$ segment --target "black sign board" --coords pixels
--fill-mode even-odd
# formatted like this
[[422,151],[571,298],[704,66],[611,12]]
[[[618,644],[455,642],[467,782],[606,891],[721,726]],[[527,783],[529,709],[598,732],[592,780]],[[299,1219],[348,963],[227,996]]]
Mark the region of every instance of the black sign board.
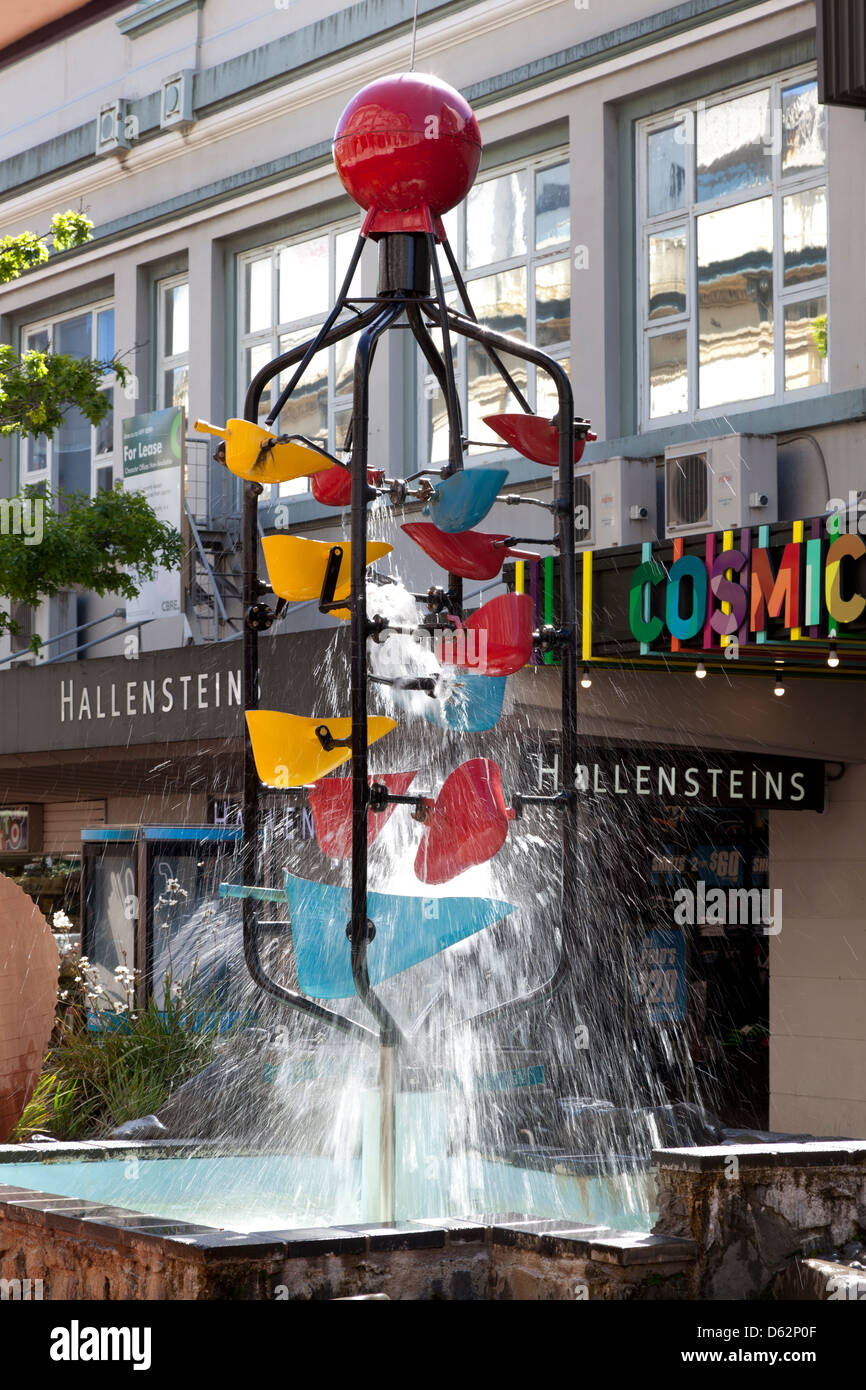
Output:
[[[616,746],[583,745],[579,752],[579,763],[565,784],[576,787],[579,798],[614,805],[618,798],[657,802],[669,806],[699,806],[732,809],[746,808],[824,811],[825,801],[824,765],[822,761],[768,755],[676,747],[620,745]],[[529,769],[533,784],[540,790],[549,791],[559,772],[558,753],[546,747],[530,755]]]

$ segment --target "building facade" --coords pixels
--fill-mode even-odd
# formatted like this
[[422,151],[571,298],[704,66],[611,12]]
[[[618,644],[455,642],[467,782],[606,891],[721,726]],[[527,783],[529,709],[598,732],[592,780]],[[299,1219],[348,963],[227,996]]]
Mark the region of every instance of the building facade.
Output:
[[[862,842],[866,821],[859,624],[859,495],[866,487],[866,134],[859,111],[818,103],[815,5],[809,0],[616,0],[608,5],[560,0],[420,0],[415,64],[460,88],[477,112],[485,148],[475,189],[445,223],[480,319],[532,340],[569,366],[577,408],[598,434],[581,463],[585,665],[579,718],[588,806],[610,796],[684,811],[650,816],[633,869],[646,888],[643,911],[679,856],[705,886],[780,892],[784,920],[731,947],[746,1012],[727,1019],[746,1051],[749,1028],[770,1058],[763,1118],[775,1129],[858,1135],[866,1132],[866,925]],[[240,789],[238,488],[190,422],[241,415],[248,380],[272,356],[310,335],[332,303],[361,221],[331,165],[330,139],[343,106],[366,81],[409,66],[412,0],[259,2],[240,13],[230,0],[159,0],[106,7],[81,27],[58,20],[43,44],[0,53],[0,88],[13,119],[0,139],[2,233],[45,229],[54,211],[82,207],[96,224],[90,244],[53,258],[0,290],[1,341],[128,362],[134,375],[125,389],[106,378],[113,414],[97,429],[71,418],[51,441],[1,441],[0,496],[33,482],[92,492],[124,479],[124,423],[151,412],[182,409],[185,439],[183,529],[189,548],[177,609],[136,621],[117,598],[71,593],[17,617],[47,642],[35,658],[23,638],[0,638],[0,805],[10,827],[0,861],[51,878],[45,859],[77,855],[82,829],[99,825],[204,823]],[[370,460],[394,479],[444,461],[444,399],[411,346],[395,333],[375,366]],[[503,447],[482,420],[510,403],[485,361],[461,344],[457,365],[471,461],[503,461],[511,489],[546,500],[551,472]],[[351,340],[311,374],[280,418],[281,427],[339,451],[351,410]],[[264,498],[262,527],[336,539],[344,519],[318,505],[302,479]],[[543,735],[553,728],[559,676],[542,661],[512,679],[513,714]],[[296,669],[311,670],[334,625],[307,606],[274,637]],[[690,555],[704,562],[709,606],[737,621],[714,629],[691,570],[692,602],[636,571],[657,559],[665,570]],[[765,580],[764,610],[745,612],[716,579],[736,584],[734,550]],[[726,812],[725,830],[687,829],[689,766],[702,785],[695,803]],[[705,1009],[721,935],[695,922]],[[428,570],[407,540],[392,561],[411,590]],[[539,415],[555,410],[547,386],[527,373],[517,378]],[[543,597],[543,567],[526,566],[506,579]],[[361,259],[359,291],[376,292],[374,246]],[[316,692],[305,677],[292,696],[295,712],[313,712]],[[825,547],[843,531],[853,541],[836,555],[834,598]],[[512,533],[515,513],[498,503],[488,529]],[[713,844],[736,869],[709,868],[697,848]],[[801,605],[775,583],[789,562]],[[795,796],[819,777],[821,796]],[[681,762],[678,793],[665,769]],[[841,663],[826,665],[835,633]]]

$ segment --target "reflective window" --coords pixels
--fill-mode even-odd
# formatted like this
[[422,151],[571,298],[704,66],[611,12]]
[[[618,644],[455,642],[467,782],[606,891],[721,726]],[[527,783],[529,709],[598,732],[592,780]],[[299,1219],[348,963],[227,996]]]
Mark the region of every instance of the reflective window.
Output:
[[535,277],[536,325],[535,342],[538,347],[546,351],[556,345],[570,341],[570,262],[566,259],[546,263],[536,268]]
[[688,407],[687,342],[686,332],[682,331],[653,337],[650,341],[650,378],[651,412],[654,417],[672,416],[683,413]]
[[684,123],[680,123],[651,133],[647,141],[647,171],[648,215],[653,216],[678,210],[684,206],[686,199],[686,143],[687,129]]
[[528,178],[525,172],[519,172],[485,180],[474,185],[466,199],[466,269],[472,269],[524,255],[526,251],[527,191]]
[[794,390],[821,385],[827,381],[827,354],[828,340],[827,299],[823,296],[813,300],[803,301],[786,306],[785,313],[785,377],[787,389]]
[[699,217],[697,242],[699,317],[699,399],[702,407],[763,396],[773,393],[774,369],[773,312],[773,204],[770,198],[753,201]]
[[[106,374],[102,393],[110,407],[104,419],[94,427],[79,410],[68,410],[59,428],[51,439],[42,436],[22,439],[20,449],[21,482],[45,484],[63,492],[74,492],[92,496],[99,488],[112,487],[114,443],[114,377]],[[20,352],[41,351],[68,355],[76,359],[90,358],[101,364],[109,364],[115,358],[115,329],[114,308],[109,304],[101,304],[24,327],[20,335]]]
[[698,110],[696,132],[697,154],[697,200],[701,202],[751,189],[770,182],[772,175],[772,148],[770,114],[770,90],[766,89]]
[[644,428],[664,420],[715,415],[721,407],[783,401],[796,391],[827,389],[828,382],[827,325],[828,229],[825,110],[818,104],[815,74],[805,71],[789,73],[651,118],[638,126],[638,310],[642,331],[639,382],[641,423]]
[[685,228],[677,228],[653,234],[648,238],[649,252],[649,319],[656,320],[686,313],[687,272],[687,234]]
[[818,102],[817,81],[808,81],[784,88],[782,94],[782,118],[783,140],[782,169],[787,177],[823,169],[826,157],[826,110]]
[[535,250],[542,250],[570,239],[570,180],[568,163],[564,163],[553,168],[541,170],[536,176],[535,201]]
[[327,313],[330,301],[329,252],[329,237],[321,236],[281,249],[278,261],[279,289],[279,322],[283,323],[321,316]]
[[827,275],[827,211],[826,188],[821,186],[785,197],[783,204],[784,252],[784,277],[786,287],[822,279]]
[[[239,410],[252,377],[276,357],[311,340],[337,298],[358,243],[358,225],[330,229],[254,251],[238,260],[240,344],[238,367]],[[350,415],[357,333],[314,356],[274,425],[283,433],[304,435],[332,452],[341,451]],[[260,420],[265,420],[280,391],[289,384],[297,369],[295,365],[266,387],[259,403]],[[301,478],[275,486],[273,496],[289,496],[308,492],[310,479]],[[355,297],[361,294],[362,263],[376,256],[376,247],[368,243],[351,281],[350,291]]]
[[[571,333],[571,253],[570,168],[564,153],[483,177],[472,189],[466,201],[443,218],[450,247],[463,274],[476,317],[496,331],[531,341],[568,367]],[[504,449],[503,441],[484,424],[484,416],[520,410],[520,402],[485,349],[455,335],[451,348],[470,456]],[[418,365],[422,386],[419,420],[419,466],[440,465],[447,459],[448,431],[444,396],[436,379],[419,354]],[[504,353],[501,362],[524,398],[549,417],[557,410],[555,390],[547,375]],[[442,255],[447,301],[463,309],[459,294]],[[440,334],[431,334],[441,351]]]
[[158,357],[156,409],[176,407],[189,408],[189,367],[190,327],[189,282],[185,275],[160,281],[157,287],[158,311]]

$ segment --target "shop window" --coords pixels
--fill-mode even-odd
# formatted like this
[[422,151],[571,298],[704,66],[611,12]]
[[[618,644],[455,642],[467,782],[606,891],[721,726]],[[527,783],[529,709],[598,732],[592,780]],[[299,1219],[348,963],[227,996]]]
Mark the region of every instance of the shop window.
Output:
[[801,71],[688,105],[641,123],[638,128],[638,309],[640,326],[640,411],[643,427],[717,414],[721,408],[761,406],[828,390],[827,315],[828,251],[826,121],[813,74]]
[[[272,358],[313,337],[336,299],[359,235],[356,223],[262,248],[238,258],[239,346],[238,369],[239,414],[249,382]],[[354,353],[357,341],[357,334],[314,357],[275,426],[287,434],[302,434],[333,452],[341,449],[351,412]],[[263,392],[259,414],[263,419],[292,374],[284,373]],[[273,488],[274,497],[308,492],[309,479],[299,478]],[[352,293],[360,294],[360,266],[352,286]]]
[[[114,376],[106,372],[103,392],[109,403],[108,413],[99,425],[93,426],[79,410],[69,410],[53,437],[24,438],[21,445],[20,485],[43,483],[56,490],[94,495],[99,489],[112,487],[114,474]],[[106,303],[23,327],[20,336],[20,351],[40,350],[69,355],[76,358],[91,358],[103,364],[111,363],[115,355],[113,305]]]
[[[448,237],[466,282],[477,318],[496,330],[532,342],[569,367],[571,328],[570,176],[567,152],[562,152],[478,180],[463,204],[444,218]],[[503,444],[483,423],[483,416],[521,408],[484,350],[460,337],[452,342],[466,435],[471,440],[470,455],[486,455]],[[448,460],[448,432],[445,399],[433,375],[424,377],[419,435],[419,458],[437,467]],[[503,359],[514,380],[541,416],[551,417],[558,407],[551,379],[516,358]],[[459,297],[442,256],[447,302],[462,309]],[[441,351],[441,334],[433,333]]]

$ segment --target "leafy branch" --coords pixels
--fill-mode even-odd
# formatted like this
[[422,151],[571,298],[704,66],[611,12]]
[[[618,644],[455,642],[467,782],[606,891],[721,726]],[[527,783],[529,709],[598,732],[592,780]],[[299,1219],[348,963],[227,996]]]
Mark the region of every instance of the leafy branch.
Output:
[[108,413],[111,404],[104,393],[103,383],[105,374],[112,371],[122,386],[129,378],[129,369],[117,359],[104,363],[87,358],[78,359],[64,354],[54,354],[35,349],[18,356],[9,345],[0,345],[0,434],[19,433],[32,436],[51,436],[63,422],[66,410],[71,406],[79,409],[92,425],[98,425]]
[[[51,252],[61,253],[79,246],[91,239],[93,223],[84,213],[69,210],[53,215],[48,234],[42,235],[26,231],[17,235],[0,238],[0,284],[9,283],[27,271],[47,261]],[[52,249],[48,245],[49,237],[52,242]]]
[[[183,538],[176,529],[158,519],[143,494],[124,492],[118,483],[113,490],[101,490],[92,500],[83,494],[54,494],[31,484],[7,505],[6,516],[22,515],[39,518],[39,541],[16,532],[16,527],[0,526],[0,597],[33,607],[62,590],[78,588],[101,595],[116,593],[129,601],[138,595],[141,583],[155,578],[160,569],[179,570],[184,556]],[[9,612],[0,608],[0,633],[20,630]],[[40,644],[38,636],[31,641],[31,648],[37,651]]]

